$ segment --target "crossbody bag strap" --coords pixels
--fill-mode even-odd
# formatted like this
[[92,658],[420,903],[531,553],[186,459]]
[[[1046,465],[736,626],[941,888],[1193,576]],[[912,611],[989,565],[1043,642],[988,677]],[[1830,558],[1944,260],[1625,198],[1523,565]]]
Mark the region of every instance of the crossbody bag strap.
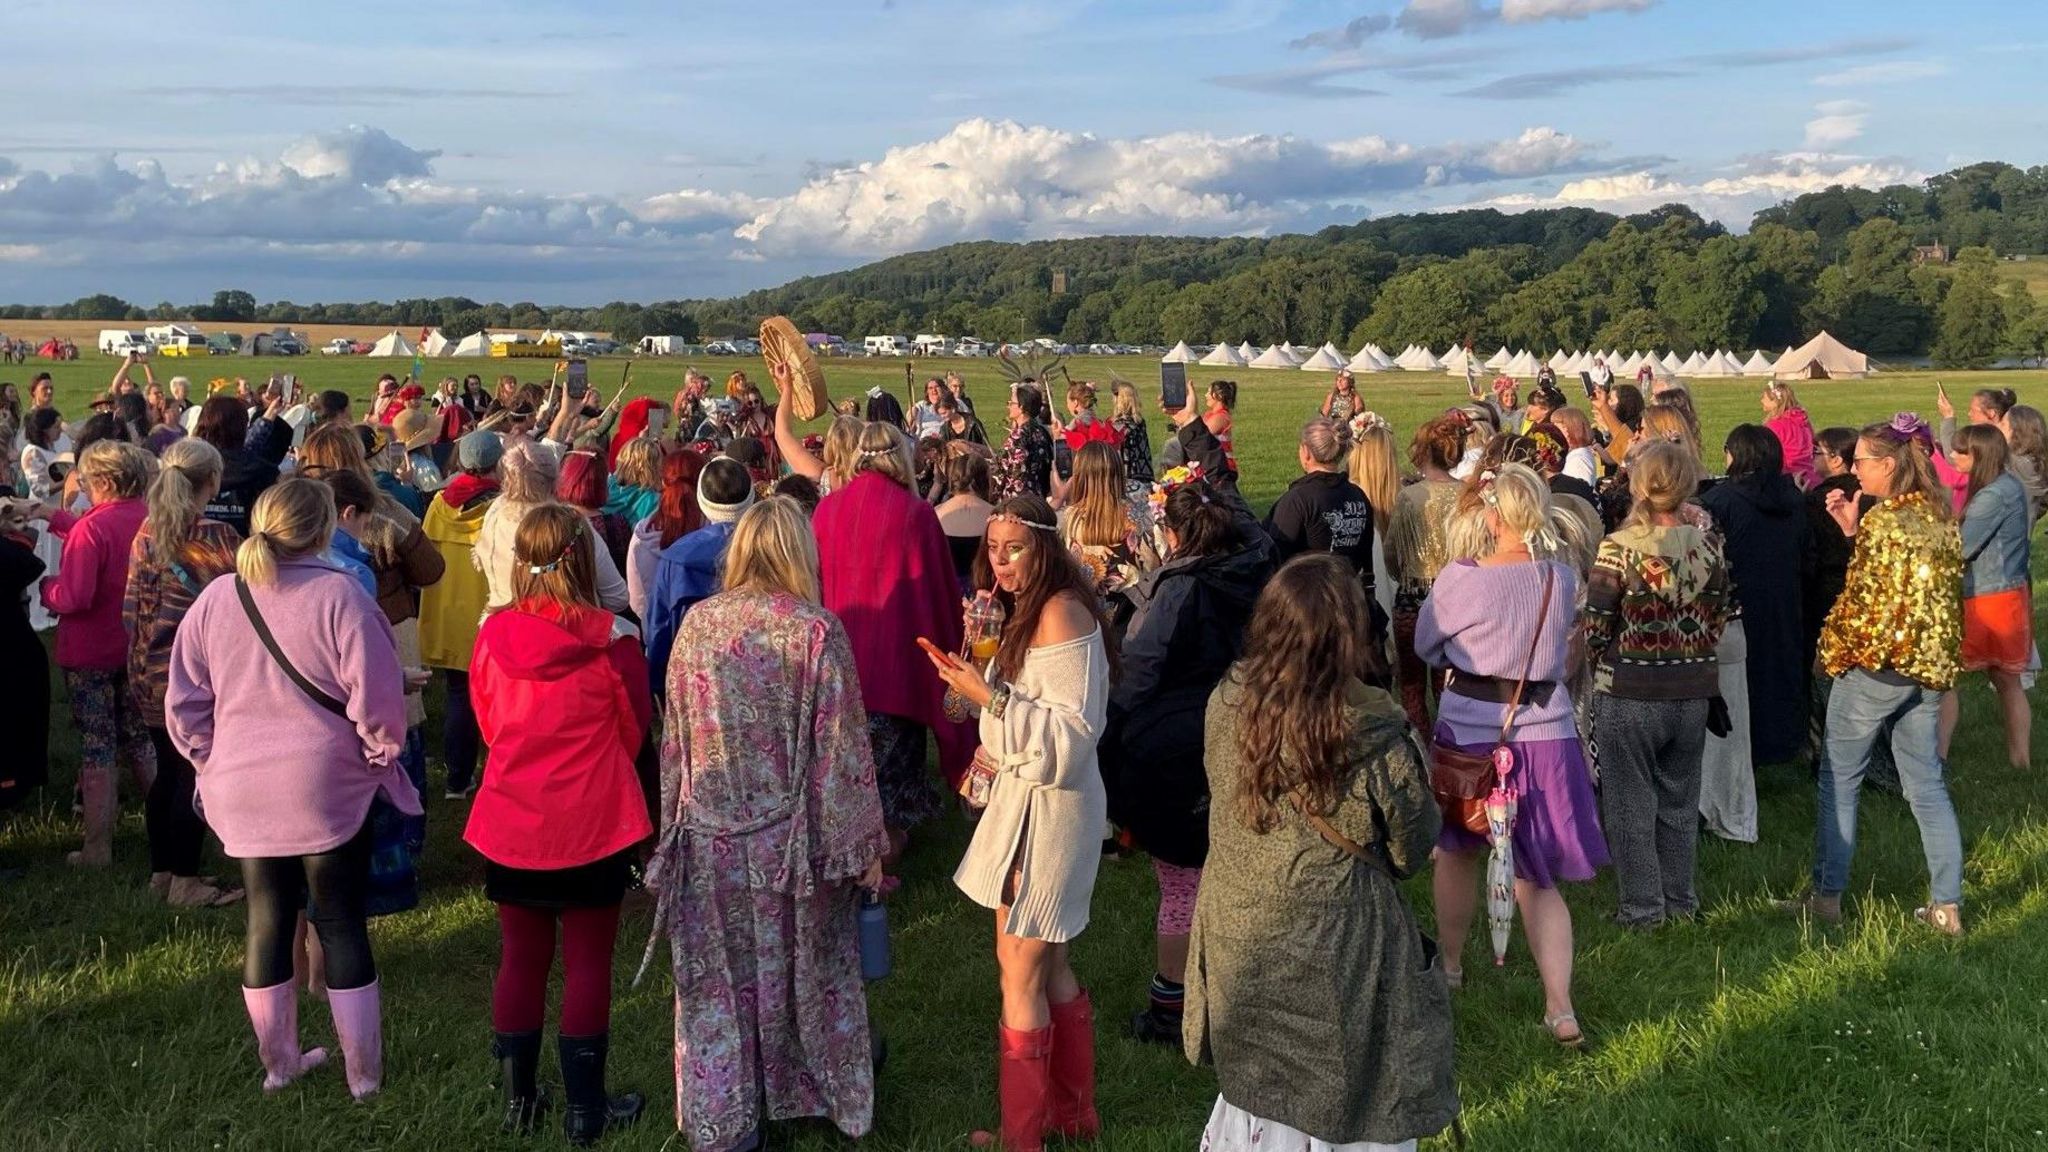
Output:
[[1392,872],[1384,861],[1341,833],[1324,817],[1314,813],[1307,806],[1300,793],[1296,791],[1289,794],[1294,805],[1309,825],[1327,842],[1353,858],[1366,863],[1392,878]]
[[1554,580],[1555,570],[1546,563],[1538,618],[1522,670],[1503,721],[1499,743],[1507,744],[1520,707],[1535,655],[1541,643],[1541,635],[1546,623]]
[[339,700],[319,688],[298,671],[285,655],[257,608],[247,582],[237,574],[235,581],[238,597],[247,617],[262,643],[282,671],[314,702],[336,716],[347,718],[346,706]]

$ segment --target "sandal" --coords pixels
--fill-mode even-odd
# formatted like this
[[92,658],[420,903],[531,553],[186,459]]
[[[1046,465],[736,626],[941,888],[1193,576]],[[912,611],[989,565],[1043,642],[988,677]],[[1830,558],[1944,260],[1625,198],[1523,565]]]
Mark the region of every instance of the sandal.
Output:
[[1913,912],[1914,919],[1950,937],[1959,937],[1964,934],[1959,905],[1952,903],[1943,903],[1915,908]]
[[239,902],[245,898],[244,889],[224,887],[215,881],[193,877],[192,883],[180,892],[176,878],[166,888],[165,899],[170,906],[178,908],[216,908],[229,906]]
[[[1585,1038],[1573,1011],[1553,1016],[1546,1015],[1543,1022],[1545,1027],[1560,1046],[1568,1049],[1577,1050],[1583,1047]],[[1562,1034],[1560,1029],[1568,1025],[1572,1029],[1569,1036]]]

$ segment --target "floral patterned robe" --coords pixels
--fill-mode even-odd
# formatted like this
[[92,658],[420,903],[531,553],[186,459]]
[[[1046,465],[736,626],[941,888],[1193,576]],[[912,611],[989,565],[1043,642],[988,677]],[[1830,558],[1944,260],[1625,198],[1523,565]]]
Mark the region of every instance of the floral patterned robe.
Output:
[[665,680],[669,729],[662,744],[662,841],[647,876],[669,939],[677,994],[676,1070],[678,1126],[697,1152],[721,1152],[743,1142],[761,1120],[825,1116],[850,1137],[864,1135],[871,1127],[874,1085],[867,1013],[860,973],[855,879],[887,848],[860,690],[848,640],[838,620],[814,604],[786,595],[741,590],[712,597],[693,608],[679,630]]

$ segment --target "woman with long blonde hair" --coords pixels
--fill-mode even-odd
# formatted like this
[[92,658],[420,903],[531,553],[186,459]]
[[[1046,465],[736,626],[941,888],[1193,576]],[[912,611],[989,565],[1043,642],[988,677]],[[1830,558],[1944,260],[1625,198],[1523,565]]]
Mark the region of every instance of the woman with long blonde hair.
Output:
[[1365,411],[1352,416],[1352,444],[1348,464],[1349,479],[1365,495],[1371,510],[1374,527],[1373,565],[1374,569],[1373,593],[1383,612],[1392,619],[1397,585],[1387,560],[1389,529],[1402,486],[1396,438],[1392,426],[1375,412]]
[[165,717],[165,699],[173,639],[197,595],[214,579],[233,570],[240,537],[226,524],[204,518],[204,509],[222,480],[224,464],[218,449],[195,437],[184,437],[166,447],[147,495],[148,514],[132,545],[121,618],[128,637],[128,686],[155,750],[156,776],[149,790],[146,811],[151,860],[151,887],[175,906],[219,906],[239,900],[242,894],[202,877],[199,871],[206,828],[193,806],[194,770],[169,737]]
[[823,498],[812,519],[821,573],[822,605],[842,622],[857,670],[893,861],[906,845],[910,831],[942,814],[945,802],[927,768],[928,732],[938,737],[941,767],[948,779],[957,779],[973,752],[966,726],[945,717],[942,689],[926,675],[915,642],[921,636],[952,651],[961,640],[960,592],[943,529],[930,504],[914,491],[915,467],[908,436],[894,425],[876,420],[863,427],[852,480]]
[[[1575,1048],[1584,1041],[1571,996],[1573,953],[1571,914],[1558,885],[1590,880],[1609,860],[1568,687],[1579,580],[1576,568],[1555,558],[1561,546],[1547,484],[1525,464],[1507,463],[1481,474],[1484,523],[1493,534],[1494,548],[1485,556],[1445,565],[1418,617],[1416,644],[1421,659],[1448,672],[1433,742],[1484,758],[1502,743],[1513,756],[1507,782],[1521,793],[1522,813],[1514,828],[1515,895],[1544,990],[1543,1022],[1558,1043]],[[1455,988],[1463,981],[1462,950],[1476,910],[1481,857],[1488,842],[1461,823],[1447,818],[1438,842],[1434,898],[1447,978]],[[1518,708],[1509,706],[1525,670],[1527,679]]]
[[1130,490],[1118,450],[1103,441],[1086,442],[1075,454],[1072,477],[1066,488],[1067,499],[1058,516],[1061,538],[1092,576],[1098,597],[1103,598],[1118,626],[1127,621],[1132,609],[1128,594],[1145,574],[1158,566],[1159,558],[1153,539],[1153,519],[1148,501]]
[[1112,385],[1113,400],[1111,425],[1120,437],[1120,448],[1127,478],[1135,482],[1150,483],[1153,479],[1153,464],[1146,421],[1136,390],[1128,381],[1117,379]]
[[216,579],[196,598],[173,643],[166,706],[171,738],[194,766],[206,818],[230,856],[241,860],[250,913],[243,975],[244,1001],[256,1033],[267,1090],[274,1091],[326,1060],[324,1050],[299,1048],[293,965],[294,927],[310,893],[314,910],[309,917],[321,940],[328,997],[352,1095],[365,1099],[382,1083],[380,987],[364,916],[370,865],[372,801],[380,796],[406,815],[421,815],[418,793],[398,764],[405,734],[404,683],[390,625],[356,580],[324,559],[337,517],[328,485],[293,477],[266,490],[251,512],[251,535],[236,551],[237,577]]
[[1417,733],[1430,731],[1430,700],[1440,693],[1440,678],[1423,663],[1415,652],[1415,629],[1419,611],[1443,565],[1450,561],[1448,526],[1456,511],[1462,486],[1451,474],[1460,462],[1469,418],[1455,408],[1416,429],[1407,456],[1417,472],[1417,480],[1401,489],[1390,514],[1384,554],[1394,579],[1393,631],[1396,677],[1404,710]]
[[[858,961],[857,890],[880,885],[886,838],[854,652],[839,618],[819,603],[818,554],[803,509],[789,497],[771,496],[742,514],[726,554],[724,590],[692,607],[677,632],[666,681],[666,711],[690,722],[668,727],[662,744],[661,838],[647,876],[657,902],[657,926],[670,939],[676,998],[677,1117],[692,1148],[750,1148],[765,1120],[822,1115],[849,1137],[863,1136],[872,1125],[874,1083],[867,1010]],[[861,477],[827,504],[889,480]]]

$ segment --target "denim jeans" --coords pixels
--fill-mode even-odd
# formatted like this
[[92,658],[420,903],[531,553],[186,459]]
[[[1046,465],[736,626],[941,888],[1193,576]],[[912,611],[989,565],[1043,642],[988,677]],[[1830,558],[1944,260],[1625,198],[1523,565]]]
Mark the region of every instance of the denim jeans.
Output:
[[1871,758],[1871,749],[1888,721],[1891,725],[1891,746],[1903,793],[1918,823],[1934,903],[1960,903],[1963,854],[1958,824],[1935,751],[1941,693],[1918,685],[1895,686],[1881,681],[1860,670],[1851,670],[1835,680],[1830,698],[1817,792],[1816,854],[1812,888],[1821,895],[1838,895],[1846,890],[1855,840],[1858,794]]
[[444,707],[443,743],[447,791],[467,793],[474,781],[480,742],[480,732],[470,699],[467,670],[444,669],[446,696]]

